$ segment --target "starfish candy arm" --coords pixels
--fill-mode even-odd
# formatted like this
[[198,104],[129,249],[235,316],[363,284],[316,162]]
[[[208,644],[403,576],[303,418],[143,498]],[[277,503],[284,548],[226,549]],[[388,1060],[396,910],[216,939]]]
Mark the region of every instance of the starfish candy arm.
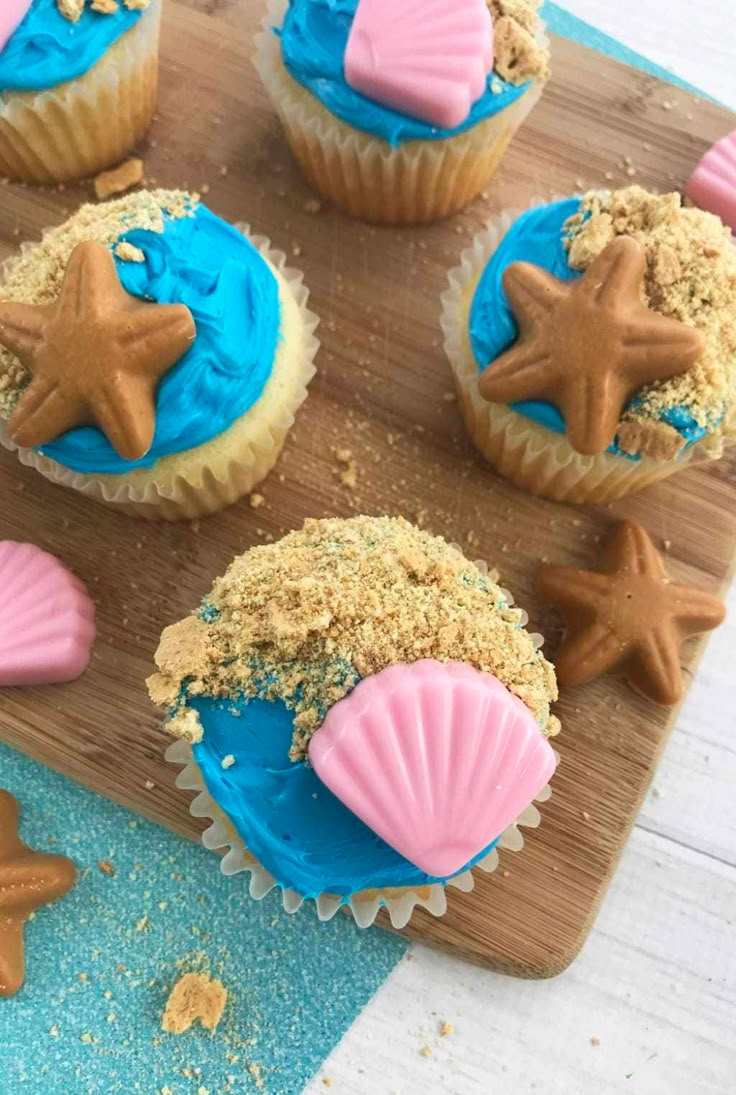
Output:
[[665,623],[653,629],[639,640],[627,659],[625,670],[627,678],[636,689],[658,704],[670,706],[679,702],[683,696],[682,673],[679,656],[679,645],[676,641],[669,623]]
[[580,455],[596,455],[607,450],[615,439],[619,425],[621,409],[626,397],[621,391],[620,381],[610,373],[600,373],[573,380],[562,388],[558,395],[559,406],[565,420],[566,431],[571,445]]
[[132,461],[142,459],[150,449],[154,439],[156,419],[155,398],[152,382],[144,377],[126,377],[124,385],[118,375],[96,391],[93,407],[95,419],[117,453],[125,460]]
[[18,836],[18,828],[20,809],[17,801],[14,796],[0,787],[0,816],[3,822],[0,832],[0,862],[24,849],[23,845]]
[[632,302],[642,303],[639,291],[642,284],[646,268],[646,256],[643,248],[633,237],[619,236],[604,249],[591,264],[579,285],[579,292],[589,296],[601,304],[606,304],[621,297]]
[[21,921],[0,916],[0,998],[12,996],[20,990],[25,978],[25,969],[23,939],[23,925]]
[[504,272],[502,282],[509,303],[522,331],[542,321],[557,308],[570,292],[568,286],[544,269],[527,262],[516,262],[509,265]]
[[29,305],[6,301],[0,303],[0,344],[4,346],[25,365],[34,358],[44,341],[44,332],[48,308]]
[[65,857],[34,852],[24,848],[20,855],[0,863],[0,918],[12,911],[16,911],[27,917],[34,909],[54,901],[66,894],[74,884],[76,873],[73,863]]
[[185,305],[157,305],[149,309],[143,306],[135,312],[135,322],[131,325],[124,316],[119,323],[119,345],[124,354],[135,347],[141,350],[138,360],[137,375],[141,375],[140,361],[145,362],[145,374],[158,379],[177,363],[190,348],[196,336],[196,329],[191,312]]
[[595,572],[566,567],[547,566],[541,569],[537,575],[536,584],[537,591],[544,601],[562,610],[567,609],[577,610],[583,605],[589,606],[592,611],[608,595],[609,581],[606,575]]
[[662,580],[666,579],[666,572],[662,560],[646,530],[634,521],[624,520],[619,524],[606,546],[603,556],[603,561],[610,571],[626,571],[631,574],[647,576]]
[[536,340],[531,340],[525,344],[521,342],[495,360],[482,374],[479,381],[479,391],[482,397],[490,402],[508,404],[542,397],[547,381],[550,359],[543,346]]
[[584,684],[610,671],[623,663],[630,651],[628,645],[602,623],[597,620],[586,626],[582,626],[569,631],[557,652],[554,661],[557,678],[561,685],[570,687]]
[[644,310],[640,316],[629,321],[623,333],[622,345],[627,366],[632,372],[634,389],[657,379],[666,379],[686,372],[701,358],[705,350],[705,340],[702,332],[649,310]]
[[51,442],[79,424],[80,412],[84,405],[79,399],[61,390],[57,381],[42,376],[33,380],[16,405],[8,423],[9,432],[13,441],[23,447],[39,446]]
[[56,307],[59,319],[64,322],[78,322],[103,314],[109,292],[121,288],[113,255],[104,245],[96,241],[84,241],[76,246],[68,260],[61,291]]
[[683,639],[715,629],[725,621],[726,609],[722,602],[707,592],[689,587],[670,585],[666,587],[666,596],[671,609],[673,620]]

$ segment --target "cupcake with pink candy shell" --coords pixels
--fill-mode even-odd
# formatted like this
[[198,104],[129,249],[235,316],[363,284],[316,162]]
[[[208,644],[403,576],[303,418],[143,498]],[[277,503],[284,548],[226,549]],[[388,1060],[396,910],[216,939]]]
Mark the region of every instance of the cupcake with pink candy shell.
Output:
[[258,899],[278,886],[287,912],[312,899],[322,920],[348,906],[360,926],[368,926],[385,905],[395,926],[405,925],[418,905],[439,916],[446,910],[446,886],[473,889],[473,868],[492,871],[499,861],[498,849],[518,850],[524,845],[518,825],[537,826],[541,817],[533,801],[547,798],[556,758],[549,741],[560,728],[549,706],[558,697],[554,670],[540,652],[541,639],[525,631],[526,616],[483,564],[471,562],[456,548],[399,518],[314,519],[274,544],[256,547],[234,560],[195,613],[165,630],[156,655],[157,671],[147,682],[152,700],[167,711],[167,729],[176,739],[166,757],[183,768],[177,785],[198,792],[191,812],[213,820],[202,839],[207,848],[229,849],[220,862],[224,874],[250,872],[250,894]]
[[152,119],[157,96],[159,31],[163,0],[19,0],[0,0],[0,176],[21,182],[54,183],[83,178],[121,161],[142,138]]
[[319,193],[353,216],[375,223],[405,225],[430,222],[452,214],[477,197],[495,171],[508,144],[539,98],[549,74],[547,42],[539,15],[539,0],[300,0],[271,0],[257,42],[257,66],[283,125],[293,153],[310,183]]

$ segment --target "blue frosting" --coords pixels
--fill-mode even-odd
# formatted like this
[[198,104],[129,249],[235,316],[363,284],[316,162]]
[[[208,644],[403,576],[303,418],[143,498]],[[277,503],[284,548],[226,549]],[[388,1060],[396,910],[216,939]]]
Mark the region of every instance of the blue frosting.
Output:
[[[440,140],[462,133],[501,111],[519,98],[530,84],[514,86],[497,75],[489,77],[486,91],[474,105],[466,122],[452,131],[441,129],[377,103],[354,90],[346,83],[344,73],[344,55],[358,0],[291,0],[281,32],[283,62],[294,79],[307,88],[330,111],[348,125],[376,136],[394,146],[413,140]],[[491,89],[491,80],[500,90],[494,93]]]
[[280,335],[280,304],[277,278],[259,252],[239,231],[199,204],[191,217],[172,218],[165,214],[164,234],[136,228],[121,238],[144,251],[145,263],[116,261],[122,284],[131,294],[161,303],[183,303],[191,309],[198,333],[192,347],[158,386],[156,429],[152,448],[143,459],[133,462],[122,459],[99,430],[92,427],[74,429],[39,451],[79,473],[118,474],[153,465],[159,458],[199,446],[224,432],[258,400],[271,374]]
[[[518,337],[518,328],[501,281],[506,268],[513,262],[526,261],[543,268],[561,280],[574,280],[582,274],[569,266],[564,243],[564,223],[580,208],[580,198],[574,197],[530,210],[517,219],[506,234],[484,270],[474,295],[470,315],[470,340],[474,356],[480,370],[484,369],[510,347]],[[547,402],[532,401],[512,405],[515,411],[556,433],[565,433],[565,422],[557,408]],[[677,407],[663,411],[660,419],[677,429],[689,446],[706,435],[707,430],[699,425],[686,407]],[[614,443],[609,451],[631,458]],[[636,406],[636,396],[629,406]]]
[[87,4],[78,23],[72,23],[59,13],[56,0],[33,0],[32,6],[0,55],[0,90],[40,91],[82,76],[91,69],[107,50],[142,17],[143,12],[128,9],[121,3],[116,13],[106,15],[95,13]]
[[[425,875],[376,836],[324,786],[306,762],[293,763],[287,755],[293,738],[293,715],[281,701],[272,702],[260,699],[237,702],[198,697],[187,702],[199,713],[204,733],[203,740],[192,748],[210,794],[229,817],[246,846],[283,887],[293,889],[306,898],[327,892],[345,897],[365,889],[428,884],[437,880]],[[224,770],[222,760],[232,754],[236,763]],[[483,857],[493,847],[492,843],[473,862]]]

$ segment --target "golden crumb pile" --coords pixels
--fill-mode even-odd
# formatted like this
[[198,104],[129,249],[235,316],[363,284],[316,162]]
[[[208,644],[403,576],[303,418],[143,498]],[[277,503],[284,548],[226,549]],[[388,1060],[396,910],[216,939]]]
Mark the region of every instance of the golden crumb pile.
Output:
[[736,402],[736,252],[729,232],[717,217],[694,208],[683,208],[679,194],[654,195],[637,186],[615,191],[592,191],[584,196],[580,212],[569,220],[566,227],[570,266],[584,270],[617,235],[630,235],[640,242],[648,256],[643,298],[651,309],[702,331],[706,340],[706,352],[692,370],[678,377],[656,383],[643,390],[639,405],[624,414],[618,437],[620,447],[631,454],[646,454],[662,460],[675,456],[685,443],[679,432],[659,419],[663,411],[675,407],[686,407],[699,425],[715,435],[726,430]]
[[400,519],[360,517],[348,520],[312,520],[277,543],[255,547],[234,561],[224,577],[217,580],[200,616],[192,616],[165,630],[155,659],[159,671],[147,682],[154,702],[170,709],[169,732],[196,743],[203,730],[187,699],[201,695],[230,698],[253,697],[282,700],[296,715],[291,757],[296,760],[304,757],[311,734],[319,727],[330,707],[351,691],[360,680],[397,663],[412,663],[423,658],[466,662],[495,675],[530,708],[545,735],[558,733],[558,720],[550,714],[550,702],[558,697],[554,672],[521,625],[522,611],[509,605],[507,595],[480,566],[468,561],[459,550]]
[[[144,229],[158,233],[163,233],[165,215],[176,218],[191,215],[198,200],[197,196],[181,191],[156,190],[136,192],[121,199],[102,204],[85,204],[63,224],[47,232],[40,243],[26,249],[5,267],[5,276],[0,288],[0,299],[28,304],[45,304],[57,300],[71,251],[81,242],[94,240],[114,248],[121,236],[135,229]],[[27,371],[13,354],[0,345],[0,416],[7,419],[30,378]],[[132,261],[140,261],[145,257],[132,248],[122,256]]]
[[535,78],[545,80],[549,78],[549,52],[541,40],[541,22],[539,18],[540,0],[487,0],[494,24],[494,71],[509,83],[517,86]]
[[197,1020],[209,1031],[215,1030],[221,1019],[228,997],[227,991],[221,981],[217,980],[202,972],[191,972],[182,976],[173,987],[166,1004],[161,1024],[164,1031],[176,1034],[185,1033]]
[[[121,2],[130,11],[142,11],[149,7],[151,0],[90,0],[89,5],[90,9],[99,14],[114,14],[119,10]],[[77,23],[83,14],[86,0],[57,0],[57,7],[61,15],[71,22]]]

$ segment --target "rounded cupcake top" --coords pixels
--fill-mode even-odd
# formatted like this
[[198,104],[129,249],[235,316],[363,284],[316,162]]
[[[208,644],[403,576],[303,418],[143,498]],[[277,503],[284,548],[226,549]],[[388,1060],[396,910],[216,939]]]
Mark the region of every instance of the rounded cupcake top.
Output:
[[83,76],[125,32],[135,26],[152,0],[123,0],[106,12],[95,10],[84,0],[32,0],[28,12],[14,31],[4,48],[0,48],[0,95],[5,91],[41,91]]
[[[182,191],[140,191],[110,203],[86,206],[11,263],[0,289],[0,301],[39,306],[59,301],[71,259],[80,244],[100,243],[112,254],[122,288],[137,300],[188,307],[197,334],[157,386],[154,441],[141,459],[124,459],[98,427],[80,426],[39,447],[41,452],[78,473],[117,474],[152,465],[161,457],[191,449],[222,434],[259,399],[272,372],[280,334],[281,315],[278,278],[268,263],[242,233],[213,214],[195,196]],[[0,345],[0,416],[9,419],[32,378],[12,351]]]
[[[345,898],[363,890],[426,885],[481,861],[550,775],[552,751],[544,739],[560,729],[549,708],[557,693],[554,672],[523,627],[524,615],[483,567],[467,561],[459,550],[399,519],[361,517],[313,521],[275,544],[254,548],[234,561],[195,614],[165,630],[155,659],[159,670],[148,682],[152,700],[168,710],[168,731],[189,742],[208,790],[250,851],[281,886],[308,898],[327,892]],[[423,855],[416,846],[411,789],[402,792],[408,816],[402,825],[388,820],[382,803],[392,784],[386,765],[401,747],[396,734],[410,750],[423,741],[438,800],[431,816],[450,818],[436,835],[453,853],[441,856],[433,839]],[[346,791],[357,772],[374,806],[366,813]],[[506,809],[488,811],[487,781],[493,781],[493,795],[510,794]],[[400,766],[409,784],[422,771],[407,756]],[[536,772],[531,790],[526,776]]]
[[[454,19],[462,18],[462,9],[449,2],[438,12],[439,3],[404,5],[401,11],[391,9],[389,20],[384,16],[390,5],[372,0],[290,0],[280,33],[284,65],[294,79],[313,94],[325,108],[347,125],[371,134],[395,146],[411,140],[439,140],[462,133],[508,106],[521,96],[531,80],[547,78],[548,53],[541,41],[538,0],[491,0],[488,5],[494,24],[494,64],[487,64],[483,92],[475,97],[463,121],[449,129],[431,122],[414,101],[425,103],[432,86],[449,79],[454,83],[459,73],[472,71],[474,58],[455,53],[469,46],[483,53],[486,49],[480,33],[467,34],[458,26],[457,43],[448,59],[448,40]],[[369,41],[362,26],[359,48],[351,38],[353,26],[360,17],[372,37]],[[371,87],[389,89],[388,98],[367,94]],[[385,21],[386,43],[373,41]],[[413,73],[412,81],[404,81],[407,70]],[[432,21],[437,22],[437,33],[432,36]],[[417,90],[422,83],[426,89],[417,97]],[[368,7],[377,9],[367,18]]]
[[191,737],[189,697],[206,695],[281,700],[294,715],[292,759],[304,757],[311,734],[320,726],[330,708],[364,679],[392,665],[427,659],[462,662],[495,676],[531,710],[543,734],[556,734],[559,722],[549,709],[557,694],[553,670],[522,625],[524,614],[483,567],[466,559],[458,549],[398,518],[313,519],[275,544],[256,547],[236,559],[205,600],[199,612],[165,631],[156,658],[160,673],[151,680],[155,700],[176,710],[169,727],[173,733]]
[[[623,406],[615,438],[608,450],[635,459],[644,455],[667,460],[707,435],[718,435],[736,400],[736,256],[729,232],[715,216],[682,206],[680,194],[654,195],[636,186],[617,191],[596,191],[529,210],[513,223],[487,265],[475,292],[470,315],[470,340],[476,363],[491,378],[494,362],[515,345],[520,329],[507,292],[509,267],[516,262],[530,263],[562,282],[576,282],[621,236],[633,239],[643,252],[641,299],[655,317],[664,317],[699,333],[699,349],[694,363],[684,362],[678,375],[662,376],[636,391]],[[528,398],[511,404],[518,412],[556,432],[566,432],[566,423],[559,406],[544,398]]]

